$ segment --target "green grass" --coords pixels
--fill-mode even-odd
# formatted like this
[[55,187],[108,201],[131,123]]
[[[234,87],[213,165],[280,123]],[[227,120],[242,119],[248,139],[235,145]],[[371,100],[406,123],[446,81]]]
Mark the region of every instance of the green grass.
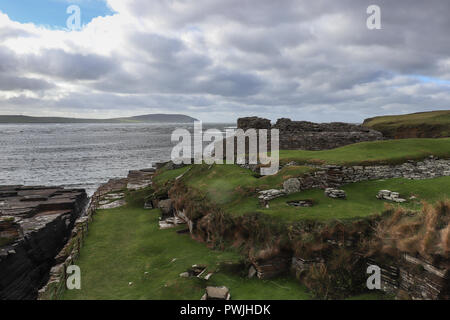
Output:
[[[400,205],[408,208],[415,209],[420,209],[422,205],[421,200],[432,202],[443,199],[450,196],[449,192],[450,188],[450,177],[441,177],[433,179],[419,180],[395,179],[369,181],[350,184],[339,188],[346,191],[347,195],[346,200],[328,198],[324,194],[323,190],[309,190],[293,194],[270,201],[270,208],[261,208],[255,200],[249,199],[244,203],[238,206],[228,208],[229,211],[235,214],[243,214],[249,210],[264,213],[281,220],[290,221],[294,221],[306,219],[324,220],[333,219],[350,219],[370,216],[373,214],[379,214],[383,209],[386,202],[395,205],[399,205],[392,202],[380,200],[375,197],[379,190],[386,189],[400,193],[400,196],[407,199],[413,195],[418,198],[414,200],[409,200],[405,203]],[[291,207],[285,202],[296,200],[304,200],[309,199],[314,200],[315,206],[306,208],[300,207]]]
[[371,118],[365,120],[364,125],[369,127],[381,124],[390,124],[394,125],[409,124],[418,124],[426,122],[432,124],[446,124],[450,123],[450,110],[443,110],[445,111],[440,111],[424,112],[409,114],[400,115],[382,116]]
[[410,135],[428,137],[446,137],[450,136],[450,110],[440,111],[426,112],[402,115],[384,116],[371,118],[365,120],[363,125],[382,132],[385,136],[392,137],[408,134],[408,130]]
[[172,170],[168,170],[164,168],[158,170],[157,174],[153,177],[152,181],[154,186],[156,187],[164,185],[167,182],[175,179],[179,176],[187,171],[192,166],[186,166],[184,167]]
[[444,138],[440,139],[413,139],[391,140],[368,142],[354,144],[330,150],[316,151],[292,150],[280,150],[280,161],[285,163],[291,161],[295,161],[299,163],[334,164],[343,165],[357,165],[362,164],[366,165],[375,164],[394,164],[403,163],[407,160],[414,160],[423,159],[430,155],[446,158],[450,158],[450,138]]
[[[211,167],[206,165],[199,165],[194,167],[182,178],[189,187],[197,190],[206,195],[209,200],[223,208],[227,212],[235,216],[242,215],[246,213],[257,212],[265,213],[278,219],[289,221],[308,219],[345,219],[368,216],[374,214],[380,213],[383,209],[385,201],[379,200],[375,197],[379,190],[386,189],[400,193],[404,197],[408,198],[412,195],[416,195],[419,200],[409,201],[403,205],[417,210],[420,206],[420,199],[432,202],[450,196],[450,177],[441,177],[433,179],[419,180],[398,179],[378,180],[360,182],[340,187],[347,192],[348,200],[338,200],[329,198],[324,195],[323,190],[309,190],[283,197],[270,201],[270,209],[263,208],[259,205],[257,190],[262,190],[282,187],[282,182],[288,178],[300,175],[312,169],[303,166],[283,168],[277,175],[256,178],[251,171],[235,165],[215,165]],[[314,201],[315,205],[309,208],[301,208],[289,206],[286,202],[296,200],[305,200],[310,199]]]
[[[208,281],[192,278],[180,278],[179,274],[185,271],[193,264],[206,264],[211,271],[216,270],[221,262],[239,262],[242,257],[234,251],[215,251],[207,248],[205,244],[193,241],[188,234],[178,235],[174,229],[162,230],[158,228],[159,210],[146,211],[140,208],[142,191],[127,207],[108,210],[99,210],[90,226],[89,232],[77,264],[81,269],[82,290],[65,291],[63,299],[187,299],[198,300],[203,295],[206,285],[224,285],[230,288],[233,299],[306,299],[310,298],[305,288],[292,279],[282,278],[266,281],[255,279],[247,279],[238,274],[220,271]],[[129,281],[134,283],[129,287]]]

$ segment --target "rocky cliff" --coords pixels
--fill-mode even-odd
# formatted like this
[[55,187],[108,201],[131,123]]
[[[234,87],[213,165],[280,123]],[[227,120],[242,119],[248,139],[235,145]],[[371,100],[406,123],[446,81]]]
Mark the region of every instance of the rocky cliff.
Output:
[[5,300],[30,299],[36,299],[40,287],[45,284],[48,278],[50,269],[53,265],[55,257],[69,238],[77,218],[83,214],[88,202],[88,198],[84,190],[76,189],[65,189],[58,187],[34,187],[12,186],[0,186],[0,299]]

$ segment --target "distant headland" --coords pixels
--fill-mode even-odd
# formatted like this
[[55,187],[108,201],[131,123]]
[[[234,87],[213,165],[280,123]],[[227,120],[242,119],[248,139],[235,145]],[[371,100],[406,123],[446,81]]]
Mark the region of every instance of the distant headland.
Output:
[[138,116],[118,118],[102,119],[89,119],[77,118],[55,117],[38,117],[18,115],[0,115],[0,124],[9,123],[9,124],[18,123],[191,123],[198,120],[197,119],[181,114],[148,114]]

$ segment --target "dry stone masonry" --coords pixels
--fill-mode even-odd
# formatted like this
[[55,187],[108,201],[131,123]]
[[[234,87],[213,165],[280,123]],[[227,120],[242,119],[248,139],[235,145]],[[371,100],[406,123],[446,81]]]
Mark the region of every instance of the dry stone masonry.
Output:
[[[400,178],[412,179],[416,180],[434,178],[444,176],[450,176],[450,160],[446,159],[440,159],[430,156],[429,158],[419,162],[409,161],[403,164],[397,165],[350,166],[326,165],[322,166],[318,165],[310,165],[314,168],[313,172],[307,173],[298,178],[291,178],[285,181],[281,190],[276,189],[264,190],[259,192],[259,198],[261,202],[266,202],[285,195],[311,189],[318,189],[335,188],[347,184],[370,180],[374,180]],[[296,163],[292,162],[288,165],[299,165]]]
[[226,287],[225,286],[219,287],[215,287],[210,286],[206,287],[206,293],[202,296],[201,300],[230,300],[231,298],[230,290]]
[[406,199],[403,199],[399,197],[399,193],[390,191],[388,190],[380,190],[377,195],[376,197],[381,200],[387,200],[395,202],[400,203],[406,202]]
[[101,209],[109,209],[120,206],[125,205],[124,190],[129,187],[135,190],[144,188],[151,184],[151,180],[154,173],[153,169],[138,170],[130,171],[127,178],[119,178],[111,179],[106,183],[100,186],[91,198],[89,205],[82,216],[76,220],[69,239],[64,246],[55,257],[53,266],[50,271],[48,280],[38,293],[38,300],[51,300],[58,299],[64,291],[67,277],[66,271],[67,267],[73,264],[77,261],[79,254],[85,238],[88,232],[90,223],[94,218],[96,210]]
[[346,194],[344,190],[341,190],[333,188],[326,188],[324,192],[324,194],[328,197],[336,199],[346,199]]
[[315,123],[304,121],[294,121],[284,118],[279,119],[272,126],[270,120],[256,117],[238,118],[237,127],[244,130],[251,129],[278,129],[280,134],[280,149],[289,150],[301,149],[306,150],[320,150],[331,149],[355,143],[369,141],[382,140],[383,136],[380,132],[358,125],[343,123]]

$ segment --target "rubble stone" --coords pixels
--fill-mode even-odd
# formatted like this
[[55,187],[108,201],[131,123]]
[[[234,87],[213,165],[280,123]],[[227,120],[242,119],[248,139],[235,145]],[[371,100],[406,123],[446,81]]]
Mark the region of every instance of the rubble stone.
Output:
[[383,200],[387,200],[399,203],[407,202],[405,201],[407,200],[399,197],[399,193],[390,191],[388,190],[380,190],[376,196],[378,199]]
[[324,193],[327,197],[339,199],[346,199],[346,194],[344,190],[342,190],[331,188],[326,188],[324,192]]
[[284,180],[283,187],[283,191],[287,194],[296,193],[294,192],[299,192],[300,190],[301,185],[299,179],[295,178],[292,178],[285,181]]
[[228,288],[224,286],[220,287],[215,287],[209,286],[207,287],[206,288],[205,299],[203,300],[230,300],[231,297],[230,292]]

